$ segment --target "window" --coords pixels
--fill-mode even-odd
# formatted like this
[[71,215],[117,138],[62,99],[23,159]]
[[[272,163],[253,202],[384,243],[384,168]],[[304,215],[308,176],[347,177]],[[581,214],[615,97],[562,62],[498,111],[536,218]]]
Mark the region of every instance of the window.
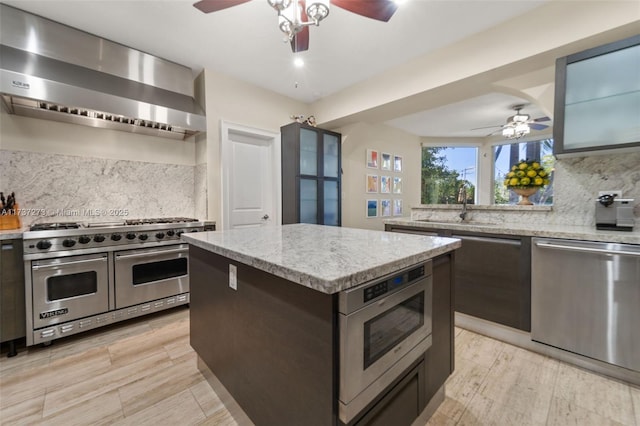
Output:
[[494,146],[493,151],[494,166],[493,195],[495,204],[515,204],[519,201],[519,196],[506,188],[504,182],[507,173],[510,171],[511,167],[521,160],[535,160],[539,162],[549,175],[550,182],[547,186],[542,188],[535,194],[528,199],[535,204],[544,205],[553,204],[553,171],[555,159],[553,155],[553,139],[543,139],[543,140],[524,142],[518,142]]
[[476,200],[478,147],[422,147],[421,204],[459,204],[463,202],[463,192],[461,188],[466,184],[467,203],[474,204]]

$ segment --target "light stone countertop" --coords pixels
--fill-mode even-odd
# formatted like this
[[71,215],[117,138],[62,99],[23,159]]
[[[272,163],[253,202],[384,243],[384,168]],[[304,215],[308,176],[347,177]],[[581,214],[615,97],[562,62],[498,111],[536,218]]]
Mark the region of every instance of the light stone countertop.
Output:
[[459,248],[461,244],[459,239],[413,235],[358,229],[305,224],[294,224],[272,227],[249,228],[181,235],[184,240],[193,245],[316,290],[330,294],[344,290]]
[[23,232],[27,232],[28,228],[19,228],[21,229],[4,230],[0,230],[0,240],[21,239],[23,235]]
[[385,224],[415,227],[427,230],[445,229],[492,234],[528,236],[606,242],[633,244],[640,244],[640,231],[635,227],[633,232],[621,231],[610,231],[596,230],[593,226],[565,225],[518,224],[505,222],[501,223],[496,223],[477,221],[473,221],[463,223],[460,221],[414,220],[407,218],[399,218],[384,221]]

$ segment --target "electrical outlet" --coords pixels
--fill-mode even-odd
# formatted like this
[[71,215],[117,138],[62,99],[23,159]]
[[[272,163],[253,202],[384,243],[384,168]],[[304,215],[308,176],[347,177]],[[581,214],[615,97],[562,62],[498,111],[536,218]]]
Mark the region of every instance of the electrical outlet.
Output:
[[622,198],[622,191],[620,190],[609,190],[607,191],[599,191],[598,193],[598,197],[599,197],[603,195],[607,195],[611,194],[616,196],[614,197],[619,199]]
[[237,267],[234,265],[230,264],[229,267],[229,287],[235,290],[237,290]]

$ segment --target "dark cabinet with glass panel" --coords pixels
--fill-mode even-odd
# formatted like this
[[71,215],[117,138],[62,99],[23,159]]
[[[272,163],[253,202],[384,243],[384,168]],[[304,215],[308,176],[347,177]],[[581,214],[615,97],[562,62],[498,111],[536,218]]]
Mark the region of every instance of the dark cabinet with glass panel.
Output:
[[341,134],[299,123],[292,123],[281,128],[282,148],[282,206],[283,224],[299,223],[308,223],[341,226]]

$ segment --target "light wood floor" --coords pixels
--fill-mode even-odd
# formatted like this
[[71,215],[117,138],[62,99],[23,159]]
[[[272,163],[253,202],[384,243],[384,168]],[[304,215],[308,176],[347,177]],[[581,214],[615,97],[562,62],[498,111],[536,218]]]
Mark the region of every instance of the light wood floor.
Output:
[[[196,355],[188,344],[189,318],[187,308],[178,308],[171,311],[56,341],[49,347],[38,346],[21,350],[17,357],[0,359],[0,425],[99,425],[103,424],[146,425],[237,425],[235,421],[196,368]],[[465,330],[456,329],[456,371],[447,382],[445,401],[430,420],[428,426],[453,425],[595,425],[640,425],[640,389],[568,365]]]

